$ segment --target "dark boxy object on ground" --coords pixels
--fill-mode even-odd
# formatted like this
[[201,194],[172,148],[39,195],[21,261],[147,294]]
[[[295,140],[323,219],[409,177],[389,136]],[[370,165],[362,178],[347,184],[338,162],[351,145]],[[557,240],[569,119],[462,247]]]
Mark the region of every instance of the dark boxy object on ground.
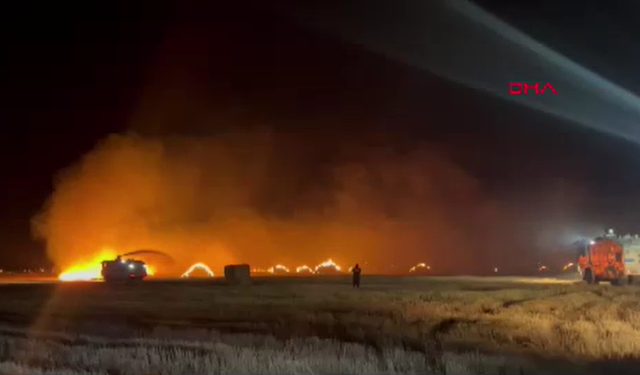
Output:
[[247,284],[251,282],[250,267],[248,264],[241,264],[237,265],[226,265],[224,268],[224,273],[226,282],[230,284]]
[[142,261],[131,259],[124,260],[120,255],[114,260],[106,260],[102,262],[101,274],[105,282],[122,282],[143,281],[147,276],[146,264]]

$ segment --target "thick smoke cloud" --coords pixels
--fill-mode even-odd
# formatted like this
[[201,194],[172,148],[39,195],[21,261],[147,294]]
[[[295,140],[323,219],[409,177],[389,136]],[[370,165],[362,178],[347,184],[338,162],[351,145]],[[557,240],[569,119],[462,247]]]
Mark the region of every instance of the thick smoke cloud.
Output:
[[[45,240],[50,257],[61,269],[95,257],[104,246],[111,247],[122,253],[138,249],[157,249],[172,255],[177,263],[159,270],[167,274],[182,273],[191,263],[204,262],[219,272],[224,265],[234,262],[247,262],[256,267],[267,267],[279,263],[293,267],[304,264],[315,265],[331,257],[344,266],[357,262],[366,263],[370,272],[405,271],[417,262],[427,262],[440,272],[484,273],[498,264],[524,270],[545,251],[559,247],[567,233],[561,222],[567,222],[566,213],[580,204],[579,195],[572,194],[574,202],[535,191],[535,202],[521,196],[498,200],[488,198],[478,181],[433,146],[420,146],[409,152],[400,152],[392,147],[370,146],[342,148],[319,168],[304,160],[310,153],[297,153],[282,147],[284,137],[267,131],[210,137],[159,137],[124,134],[110,136],[76,164],[58,176],[55,189],[43,211],[34,220],[34,232]],[[566,217],[553,216],[560,209]]]
[[[473,139],[470,143],[483,145],[477,153],[470,145],[444,141],[421,144],[405,129],[419,123],[418,133],[426,133],[425,125],[441,128],[468,121],[452,112],[466,112],[459,96],[452,99],[453,107],[427,94],[435,90],[421,78],[361,51],[277,21],[269,22],[262,12],[251,12],[242,5],[232,17],[221,8],[199,9],[188,6],[171,16],[176,19],[162,32],[157,49],[141,74],[144,82],[128,121],[135,133],[113,135],[100,142],[91,152],[57,177],[54,192],[33,223],[34,233],[46,242],[48,254],[61,269],[96,258],[104,246],[122,253],[140,249],[160,250],[172,255],[177,264],[159,267],[158,271],[179,274],[194,262],[205,262],[218,272],[229,262],[249,262],[253,267],[315,265],[331,257],[345,268],[358,261],[366,272],[402,272],[419,262],[428,262],[436,273],[490,273],[495,266],[515,272],[530,272],[541,259],[573,259],[566,246],[583,235],[592,235],[605,227],[590,225],[586,214],[591,194],[562,179],[550,180],[549,175],[561,176],[578,168],[562,167],[553,153],[536,151],[531,164],[508,158],[521,144]],[[256,124],[268,124],[274,131],[246,128]],[[393,129],[394,134],[376,134],[381,129]],[[484,174],[476,164],[490,164]],[[463,160],[466,151],[474,160]]]

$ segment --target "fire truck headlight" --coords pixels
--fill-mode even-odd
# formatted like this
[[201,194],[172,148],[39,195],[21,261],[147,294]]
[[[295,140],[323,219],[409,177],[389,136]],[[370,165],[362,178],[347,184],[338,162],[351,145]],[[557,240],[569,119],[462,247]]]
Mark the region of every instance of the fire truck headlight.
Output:
[[129,264],[129,268],[132,269],[134,268],[134,264]]
[[591,240],[590,243],[592,245],[596,244],[595,243],[595,241]]

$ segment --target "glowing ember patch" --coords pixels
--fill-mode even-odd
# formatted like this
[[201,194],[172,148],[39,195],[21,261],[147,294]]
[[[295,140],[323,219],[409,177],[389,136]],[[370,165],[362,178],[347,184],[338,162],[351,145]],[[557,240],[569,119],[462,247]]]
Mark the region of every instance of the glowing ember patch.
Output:
[[193,265],[192,265],[185,273],[181,275],[182,278],[186,278],[190,277],[190,275],[194,270],[199,269],[204,270],[210,277],[214,277],[214,274],[206,264],[201,263],[197,263]]
[[101,278],[101,266],[94,267],[90,266],[83,267],[73,268],[59,275],[59,279],[62,281],[87,281]]
[[274,273],[279,271],[288,273],[290,272],[288,268],[282,265],[277,265],[268,269],[268,272],[273,274]]
[[341,269],[337,264],[332,261],[332,259],[330,259],[322,263],[315,267],[314,271],[317,272],[321,269],[324,268],[333,268],[338,271],[342,270]]
[[563,271],[567,271],[569,269],[574,266],[574,263],[570,263],[566,264],[563,268]]
[[414,266],[409,269],[409,272],[414,272],[419,269],[425,269],[430,270],[430,266],[429,266],[424,263],[420,263]]

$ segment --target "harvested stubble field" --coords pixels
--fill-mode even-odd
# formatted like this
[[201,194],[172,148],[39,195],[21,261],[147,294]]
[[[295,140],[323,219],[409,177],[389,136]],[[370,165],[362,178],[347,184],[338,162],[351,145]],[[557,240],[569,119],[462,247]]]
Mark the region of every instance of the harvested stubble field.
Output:
[[364,277],[362,290],[352,290],[346,278],[268,278],[255,280],[250,286],[228,286],[220,281],[156,281],[130,286],[112,286],[101,283],[0,284],[0,374],[177,374],[240,373],[247,374],[407,373],[436,374],[573,374],[638,373],[640,354],[640,287],[589,286],[580,284],[519,282],[513,279]]

